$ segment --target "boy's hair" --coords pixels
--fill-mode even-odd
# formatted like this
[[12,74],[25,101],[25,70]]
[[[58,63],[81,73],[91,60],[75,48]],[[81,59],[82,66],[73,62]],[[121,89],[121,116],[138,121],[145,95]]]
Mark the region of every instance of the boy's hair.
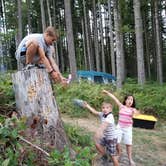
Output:
[[102,106],[107,105],[109,105],[112,109],[112,104],[108,102],[102,102]]
[[56,29],[54,27],[50,26],[49,26],[45,29],[44,33],[45,33],[52,37],[58,37],[58,33]]
[[126,105],[126,101],[129,96],[133,97],[133,102],[131,106],[131,107],[135,108],[136,106],[136,104],[135,99],[133,95],[127,95],[124,97],[123,104],[124,105]]

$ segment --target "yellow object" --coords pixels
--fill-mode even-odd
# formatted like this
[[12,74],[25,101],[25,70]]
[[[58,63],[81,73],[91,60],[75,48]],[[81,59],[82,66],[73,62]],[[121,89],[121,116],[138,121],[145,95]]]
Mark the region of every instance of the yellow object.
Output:
[[155,121],[156,123],[157,120],[154,116],[150,115],[142,114],[137,115],[133,116],[134,119],[146,120],[151,121]]

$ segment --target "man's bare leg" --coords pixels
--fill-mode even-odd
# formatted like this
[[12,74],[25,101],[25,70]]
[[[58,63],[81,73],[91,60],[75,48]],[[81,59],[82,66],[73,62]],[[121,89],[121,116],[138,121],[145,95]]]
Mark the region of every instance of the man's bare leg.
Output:
[[33,58],[36,54],[38,51],[38,47],[39,47],[37,42],[33,40],[32,40],[26,43],[27,50],[26,51],[26,64],[32,63],[33,59]]

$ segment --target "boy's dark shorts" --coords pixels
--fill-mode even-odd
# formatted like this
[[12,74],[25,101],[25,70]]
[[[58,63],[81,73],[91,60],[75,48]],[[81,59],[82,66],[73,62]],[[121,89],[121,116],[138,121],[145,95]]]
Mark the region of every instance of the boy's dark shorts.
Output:
[[100,141],[100,144],[106,148],[106,152],[110,155],[112,156],[117,155],[116,147],[117,143],[117,139],[115,138],[112,140],[107,140],[104,138],[103,137]]
[[25,45],[23,45],[23,47],[21,49],[20,55],[20,59],[21,63],[25,64],[26,58],[25,56],[26,54],[27,49]]

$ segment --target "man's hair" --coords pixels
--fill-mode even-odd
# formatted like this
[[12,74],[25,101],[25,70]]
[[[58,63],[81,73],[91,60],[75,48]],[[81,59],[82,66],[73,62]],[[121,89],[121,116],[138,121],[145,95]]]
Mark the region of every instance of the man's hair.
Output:
[[49,26],[45,29],[44,33],[45,33],[52,37],[58,37],[58,33],[56,29],[54,27],[50,26]]

